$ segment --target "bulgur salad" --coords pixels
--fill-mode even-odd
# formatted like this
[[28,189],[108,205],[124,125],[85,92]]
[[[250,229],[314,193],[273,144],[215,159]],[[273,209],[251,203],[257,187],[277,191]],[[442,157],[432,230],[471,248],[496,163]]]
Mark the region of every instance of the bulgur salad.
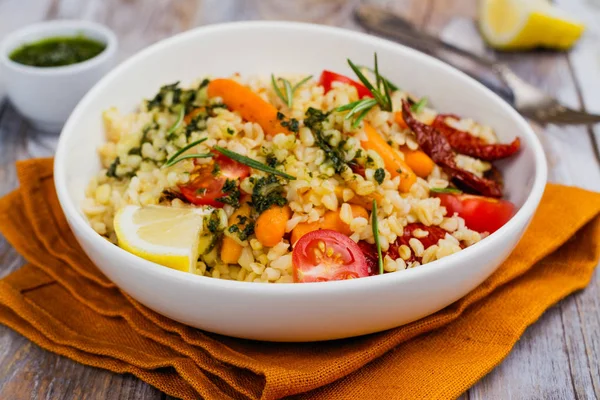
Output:
[[502,176],[491,162],[517,153],[520,144],[518,138],[509,144],[500,144],[492,128],[464,117],[437,113],[426,100],[407,93],[379,73],[376,55],[373,69],[348,62],[355,76],[349,77],[325,69],[317,79],[311,76],[272,74],[266,77],[245,77],[238,74],[225,78],[207,77],[185,88],[177,82],[163,86],[153,98],[142,101],[137,111],[123,115],[115,107],[103,113],[107,140],[98,150],[103,169],[90,181],[82,208],[94,230],[112,242],[141,257],[172,268],[209,277],[252,282],[289,283],[349,279],[400,271],[421,266],[462,250],[498,229],[512,217],[515,207],[502,198]]

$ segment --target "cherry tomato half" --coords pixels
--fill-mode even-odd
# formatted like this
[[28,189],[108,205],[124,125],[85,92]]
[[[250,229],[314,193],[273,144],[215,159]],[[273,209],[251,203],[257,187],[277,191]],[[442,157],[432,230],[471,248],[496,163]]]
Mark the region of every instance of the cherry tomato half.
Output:
[[188,183],[179,187],[182,194],[190,203],[197,205],[210,205],[218,208],[223,207],[224,204],[216,199],[225,196],[223,188],[227,179],[238,180],[242,180],[250,175],[250,169],[249,167],[227,157],[220,153],[216,153],[210,163],[197,165],[191,175],[191,181]]
[[441,201],[441,205],[447,209],[447,215],[451,216],[456,213],[465,220],[465,223],[468,228],[481,233],[486,232],[493,233],[507,222],[514,215],[515,207],[511,202],[487,197],[473,195],[437,194]]
[[345,235],[331,230],[322,229],[308,233],[301,237],[296,244],[292,255],[294,278],[294,282],[315,282],[351,279],[369,276],[369,269],[365,257],[357,244]]
[[355,87],[357,91],[359,98],[368,97],[374,97],[371,93],[365,86],[360,83],[353,80],[343,75],[338,74],[328,70],[324,70],[321,75],[319,81],[320,85],[324,87],[325,93],[331,90],[333,82],[340,82],[349,84]]

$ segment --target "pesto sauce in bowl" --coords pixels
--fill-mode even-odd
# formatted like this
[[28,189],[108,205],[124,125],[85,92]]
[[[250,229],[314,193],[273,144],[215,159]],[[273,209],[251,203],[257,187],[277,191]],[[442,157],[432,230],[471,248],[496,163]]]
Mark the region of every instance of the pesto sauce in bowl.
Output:
[[11,60],[21,64],[38,67],[56,67],[76,64],[90,59],[103,52],[107,45],[96,40],[81,36],[74,36],[70,37],[51,37],[35,42],[26,44],[14,50],[9,57]]

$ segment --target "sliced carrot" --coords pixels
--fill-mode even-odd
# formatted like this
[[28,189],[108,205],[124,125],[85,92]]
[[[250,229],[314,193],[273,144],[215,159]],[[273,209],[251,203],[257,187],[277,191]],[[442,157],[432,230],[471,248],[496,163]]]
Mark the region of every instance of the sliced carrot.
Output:
[[268,247],[272,247],[278,244],[283,238],[287,221],[291,218],[291,209],[287,206],[283,207],[273,206],[262,213],[257,219],[255,227],[255,233],[257,238],[262,245]]
[[[349,225],[342,220],[340,215],[340,211],[329,211],[325,213],[323,222],[321,225],[321,229],[330,229],[336,231],[345,235],[349,236],[353,233]],[[353,218],[362,217],[368,219],[369,215],[367,209],[359,205],[350,205],[352,210]]]
[[308,233],[322,228],[320,222],[316,221],[317,222],[305,223],[300,223],[296,225],[296,227],[292,230],[290,239],[292,246],[303,236]]
[[401,192],[408,192],[412,186],[416,181],[416,176],[413,171],[401,157],[384,139],[371,125],[365,122],[364,129],[368,139],[361,142],[361,145],[364,149],[376,151],[382,158],[384,162],[385,168],[391,175],[392,177],[400,176],[401,179],[399,187]]
[[432,171],[435,165],[432,159],[426,154],[420,150],[411,150],[406,146],[402,146],[400,149],[404,155],[406,164],[413,170],[416,175],[422,178],[426,178]]
[[[221,245],[221,250],[220,254],[222,262],[229,264],[233,264],[237,263],[244,247],[235,240],[227,236],[224,236]],[[249,217],[251,212],[251,208],[246,201],[242,201],[242,205],[229,217],[229,227],[236,224],[241,225],[238,216]],[[243,228],[244,224],[239,228]]]
[[208,97],[218,97],[222,98],[224,103],[232,110],[238,112],[245,120],[258,123],[267,135],[274,135],[281,132],[291,134],[289,130],[281,125],[281,121],[277,117],[278,112],[276,107],[264,100],[250,89],[230,79],[216,79],[209,82],[208,89]]

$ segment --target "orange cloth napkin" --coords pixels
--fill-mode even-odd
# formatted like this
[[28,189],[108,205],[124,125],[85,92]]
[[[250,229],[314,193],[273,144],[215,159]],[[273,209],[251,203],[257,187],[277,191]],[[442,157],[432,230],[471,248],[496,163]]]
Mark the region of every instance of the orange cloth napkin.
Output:
[[508,260],[486,281],[467,296],[434,315],[393,330],[356,338],[329,342],[298,344],[265,343],[224,337],[188,327],[157,314],[138,303],[119,290],[93,265],[80,248],[67,225],[54,191],[51,158],[20,162],[17,167],[21,188],[0,199],[0,229],[10,243],[28,260],[29,264],[0,281],[0,321],[44,348],[82,363],[120,373],[130,373],[172,396],[188,399],[202,397],[208,399],[274,399],[292,395],[304,399],[443,399],[457,397],[501,362],[528,326],[536,321],[547,308],[569,294],[587,285],[600,256],[600,194],[564,186],[548,185],[540,207],[528,231]]

